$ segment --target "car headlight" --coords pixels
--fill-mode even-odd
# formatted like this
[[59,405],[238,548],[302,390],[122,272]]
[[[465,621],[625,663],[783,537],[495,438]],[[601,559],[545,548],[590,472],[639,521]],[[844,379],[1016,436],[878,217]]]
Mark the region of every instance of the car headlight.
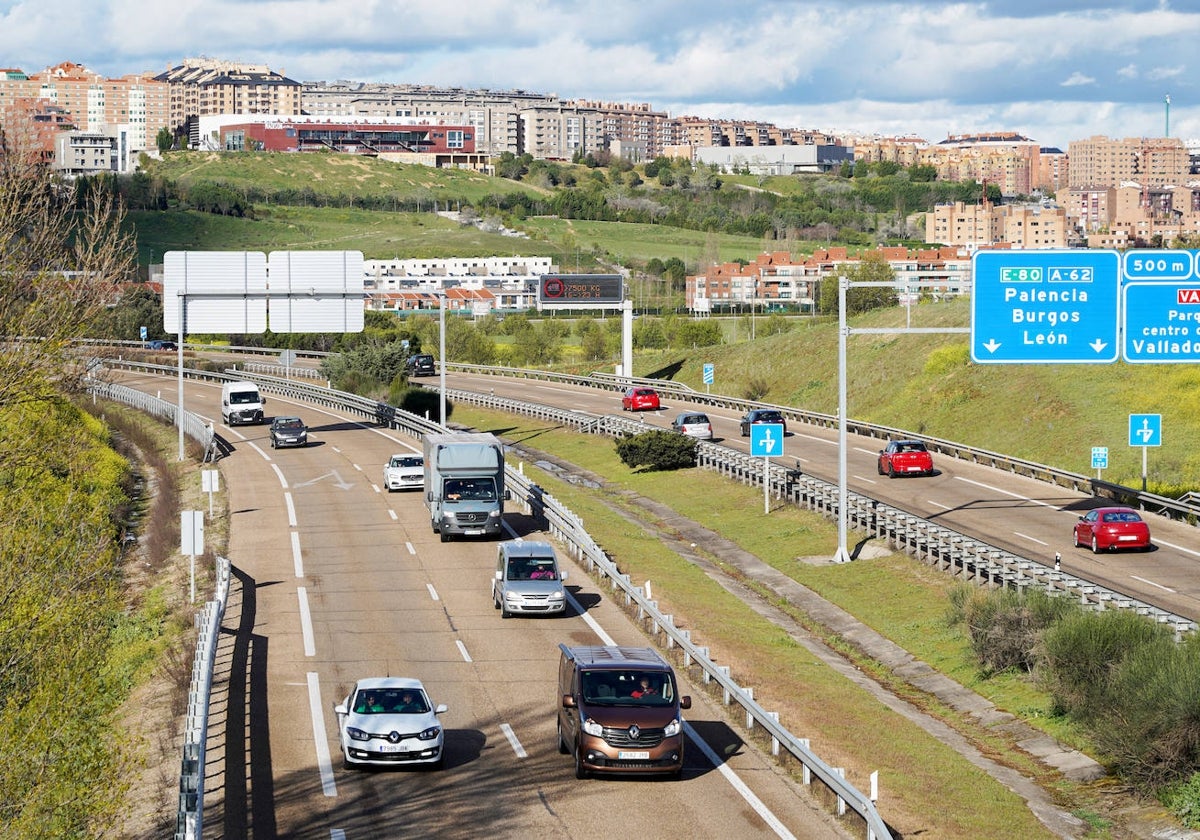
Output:
[[589,735],[596,736],[603,736],[603,727],[592,719],[588,718],[583,721],[582,727],[584,732]]
[[501,516],[501,512],[498,510],[493,510],[489,512],[489,518],[497,518]]
[[681,720],[677,718],[667,725],[664,730],[664,737],[672,737],[678,735],[681,730]]
[[549,600],[564,600],[564,592],[560,590],[554,592],[549,595]]
[[370,735],[366,732],[360,729],[353,727],[347,727],[346,733],[352,740],[365,741],[370,739]]
[[427,741],[430,740],[434,740],[438,738],[441,732],[440,726],[433,726],[424,730],[417,735],[418,739]]
[[506,591],[504,596],[506,602],[516,602],[521,600],[521,596],[520,593],[512,591]]

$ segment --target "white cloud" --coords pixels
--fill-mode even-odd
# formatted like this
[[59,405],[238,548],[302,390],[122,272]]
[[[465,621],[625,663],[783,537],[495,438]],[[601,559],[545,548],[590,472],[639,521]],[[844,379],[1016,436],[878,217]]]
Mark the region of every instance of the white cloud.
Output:
[[1077,71],[1064,81],[1059,84],[1064,87],[1071,87],[1096,84],[1096,78],[1089,76]]

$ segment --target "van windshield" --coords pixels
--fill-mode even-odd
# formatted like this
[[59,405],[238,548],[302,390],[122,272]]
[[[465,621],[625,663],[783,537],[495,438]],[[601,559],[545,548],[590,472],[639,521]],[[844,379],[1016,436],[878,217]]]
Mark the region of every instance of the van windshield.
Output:
[[259,394],[255,391],[233,391],[230,395],[229,400],[231,404],[250,404],[259,402]]
[[497,497],[495,482],[491,477],[484,478],[462,479],[446,479],[444,483],[444,499],[451,501],[495,501]]
[[640,672],[606,670],[584,671],[581,675],[582,692],[585,701],[593,704],[619,706],[648,706],[661,707],[672,706],[676,699],[675,685],[672,674],[659,671]]

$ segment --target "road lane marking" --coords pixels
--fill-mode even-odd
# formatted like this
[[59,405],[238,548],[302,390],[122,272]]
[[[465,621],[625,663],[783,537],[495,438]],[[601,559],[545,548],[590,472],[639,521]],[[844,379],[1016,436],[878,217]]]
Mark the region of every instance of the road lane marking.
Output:
[[461,640],[456,640],[455,644],[458,648],[465,662],[469,663],[474,661],[469,654],[465,645]]
[[931,505],[948,511],[953,509],[952,507],[941,503],[934,500],[927,500],[927,503]]
[[860,475],[854,475],[853,478],[864,483],[875,484],[878,482],[875,479]]
[[409,554],[415,556],[416,554],[416,550],[414,546],[411,542],[406,541],[405,546]]
[[1168,542],[1158,539],[1153,539],[1153,542],[1158,545],[1165,546],[1174,550],[1187,553],[1200,558],[1200,551],[1198,551]]
[[1025,534],[1020,532],[1013,532],[1016,536],[1025,539],[1043,546],[1048,546],[1048,543],[1041,540]]
[[[796,839],[769,809],[701,738],[685,720],[682,725],[690,740],[703,752],[710,762],[726,780],[775,832],[779,837],[788,840]],[[567,598],[573,608],[595,632],[604,646],[613,646],[617,644],[580,605],[568,591]]]
[[305,655],[310,657],[315,655],[315,641],[310,610],[307,598],[307,592],[305,587],[298,587],[297,591],[303,643]]
[[439,601],[439,597],[437,592],[435,588],[432,583],[427,583],[426,585],[431,598],[435,602]]
[[307,679],[311,717],[318,764],[324,795],[328,797],[337,797],[337,792],[323,716],[323,705],[321,701],[318,674],[314,672],[307,672]]
[[500,728],[518,758],[523,759],[527,757],[527,754],[510,725],[506,723],[501,723]]
[[393,509],[388,509],[388,513],[390,517],[393,521],[398,521],[398,516]]
[[1060,506],[1038,500],[1013,492],[1004,490],[991,485],[969,479],[959,476],[955,476],[955,479],[998,493],[1023,501],[1049,508],[1056,511],[1060,510]]
[[290,527],[297,527],[296,513],[292,496],[290,492],[285,492],[285,502],[288,513],[288,522]]
[[1133,579],[1162,590],[1169,593],[1175,594],[1176,590],[1166,586],[1157,583],[1151,580],[1135,575],[1129,576]]
[[294,563],[295,575],[298,578],[304,578],[304,572],[301,549],[299,539],[299,533],[296,531],[291,531],[292,550]]
[[271,462],[271,467],[275,472],[283,489],[288,489],[289,485],[281,470],[277,464]]

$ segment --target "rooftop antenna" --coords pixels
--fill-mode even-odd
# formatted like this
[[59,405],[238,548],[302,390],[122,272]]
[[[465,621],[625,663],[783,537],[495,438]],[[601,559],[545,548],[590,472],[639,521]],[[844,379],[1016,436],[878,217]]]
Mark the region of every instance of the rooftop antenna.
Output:
[[1165,128],[1164,137],[1170,137],[1169,125],[1170,109],[1170,95],[1166,93],[1164,102],[1165,104]]

